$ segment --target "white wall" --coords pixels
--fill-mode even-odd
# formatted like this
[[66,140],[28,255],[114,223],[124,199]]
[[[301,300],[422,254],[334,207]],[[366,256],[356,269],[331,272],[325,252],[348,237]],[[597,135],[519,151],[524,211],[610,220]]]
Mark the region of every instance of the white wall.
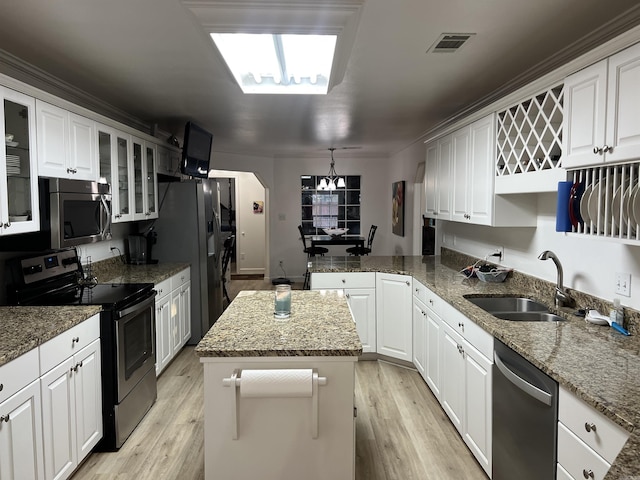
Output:
[[[416,171],[419,163],[425,161],[425,144],[421,141],[417,141],[393,156],[388,163],[389,179],[389,190],[388,197],[391,201],[391,183],[403,180],[405,181],[405,226],[404,237],[391,234],[392,253],[399,255],[412,255],[416,252],[421,252],[421,245],[414,245],[415,241],[421,242],[421,236],[417,237],[413,234],[416,226],[421,225],[422,210],[416,207],[416,202],[419,206],[419,200],[421,192],[415,188],[422,188],[422,184],[415,184]],[[391,211],[389,207],[388,212],[390,222]]]
[[611,301],[615,296],[615,272],[632,273],[631,290],[631,297],[619,297],[623,305],[640,310],[640,248],[619,243],[609,240],[602,240],[555,232],[556,193],[538,194],[537,201],[538,215],[537,228],[495,228],[469,225],[455,222],[439,222],[438,236],[443,245],[468,254],[481,258],[490,253],[495,246],[505,246],[505,255],[502,264],[527,274],[556,283],[556,269],[553,262],[537,260],[538,255],[545,250],[553,250],[559,258],[563,267],[565,286]]
[[[301,221],[301,200],[300,179],[301,175],[326,175],[329,169],[330,161],[328,154],[315,158],[279,158],[275,161],[274,176],[277,180],[271,193],[272,203],[271,217],[273,227],[271,237],[271,257],[272,271],[277,277],[282,273],[278,268],[278,262],[283,259],[286,272],[289,277],[301,277],[306,268],[306,258],[297,228]],[[393,250],[393,235],[391,231],[391,180],[388,175],[388,158],[343,158],[335,154],[336,170],[339,175],[361,175],[361,229],[365,237],[373,223],[378,226],[374,242],[373,249],[375,255],[390,255]],[[345,247],[331,246],[328,255],[345,255]]]

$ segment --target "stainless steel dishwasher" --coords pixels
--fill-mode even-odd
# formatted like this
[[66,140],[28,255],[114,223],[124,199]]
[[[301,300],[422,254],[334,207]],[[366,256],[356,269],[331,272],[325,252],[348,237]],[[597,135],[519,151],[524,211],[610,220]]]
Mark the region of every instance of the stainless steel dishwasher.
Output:
[[504,344],[496,339],[494,346],[493,387],[493,480],[523,480],[556,479],[557,422],[558,383]]

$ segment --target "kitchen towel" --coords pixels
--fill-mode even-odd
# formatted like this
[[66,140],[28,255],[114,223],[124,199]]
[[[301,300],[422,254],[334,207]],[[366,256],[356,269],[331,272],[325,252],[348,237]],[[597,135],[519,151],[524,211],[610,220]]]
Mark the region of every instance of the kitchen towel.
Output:
[[572,228],[569,212],[569,203],[571,188],[574,182],[568,181],[560,181],[558,184],[557,207],[556,218],[556,232],[569,232]]
[[311,397],[313,392],[313,369],[266,369],[264,370],[242,370],[240,381],[240,397]]

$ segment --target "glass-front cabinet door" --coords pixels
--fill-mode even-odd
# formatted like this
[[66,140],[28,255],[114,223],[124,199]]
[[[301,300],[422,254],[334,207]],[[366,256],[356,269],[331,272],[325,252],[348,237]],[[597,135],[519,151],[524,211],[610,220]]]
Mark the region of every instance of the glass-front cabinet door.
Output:
[[129,153],[130,140],[129,136],[110,127],[98,125],[98,138],[100,173],[100,180],[109,183],[112,196],[112,202],[111,209],[113,223],[133,220],[133,215],[130,208],[131,204],[130,195],[131,190],[130,185],[131,176],[130,171]]
[[145,201],[144,192],[143,152],[144,142],[138,138],[132,137],[132,157],[133,161],[134,197],[134,220],[140,220],[146,218],[144,206]]
[[5,235],[36,231],[40,228],[38,191],[37,180],[37,163],[35,139],[35,100],[28,96],[0,86],[0,98],[2,102],[0,113],[2,119],[0,133],[4,139],[4,147],[0,149],[0,235]]
[[157,197],[157,185],[156,162],[156,147],[153,143],[146,142],[145,151],[145,169],[146,187],[145,191],[146,205],[145,215],[149,218],[158,218]]

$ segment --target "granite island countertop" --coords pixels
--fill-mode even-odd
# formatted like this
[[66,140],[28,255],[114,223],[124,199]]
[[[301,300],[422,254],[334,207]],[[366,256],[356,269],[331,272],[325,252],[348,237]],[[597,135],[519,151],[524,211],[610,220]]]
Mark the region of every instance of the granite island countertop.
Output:
[[33,349],[96,314],[101,311],[101,306],[75,306],[4,306],[0,307],[0,328],[3,333],[0,337],[0,366],[1,366]]
[[362,346],[349,307],[342,293],[332,292],[325,293],[310,291],[292,290],[291,317],[280,321],[274,318],[274,291],[243,291],[238,295],[196,347],[195,354],[201,357],[235,357],[320,356],[359,356],[362,352]]
[[631,478],[640,474],[640,364],[640,336],[626,337],[607,327],[592,325],[573,315],[569,309],[554,310],[568,320],[563,322],[512,322],[498,319],[466,300],[465,296],[500,295],[509,296],[520,295],[540,301],[551,306],[551,296],[536,289],[536,284],[525,284],[513,277],[502,283],[486,283],[466,278],[458,271],[467,265],[461,264],[455,268],[442,264],[442,257],[403,256],[381,257],[365,256],[361,257],[316,257],[312,259],[311,273],[332,272],[379,272],[410,275],[492,335],[503,342],[586,402],[632,434],[606,476],[606,480]]

